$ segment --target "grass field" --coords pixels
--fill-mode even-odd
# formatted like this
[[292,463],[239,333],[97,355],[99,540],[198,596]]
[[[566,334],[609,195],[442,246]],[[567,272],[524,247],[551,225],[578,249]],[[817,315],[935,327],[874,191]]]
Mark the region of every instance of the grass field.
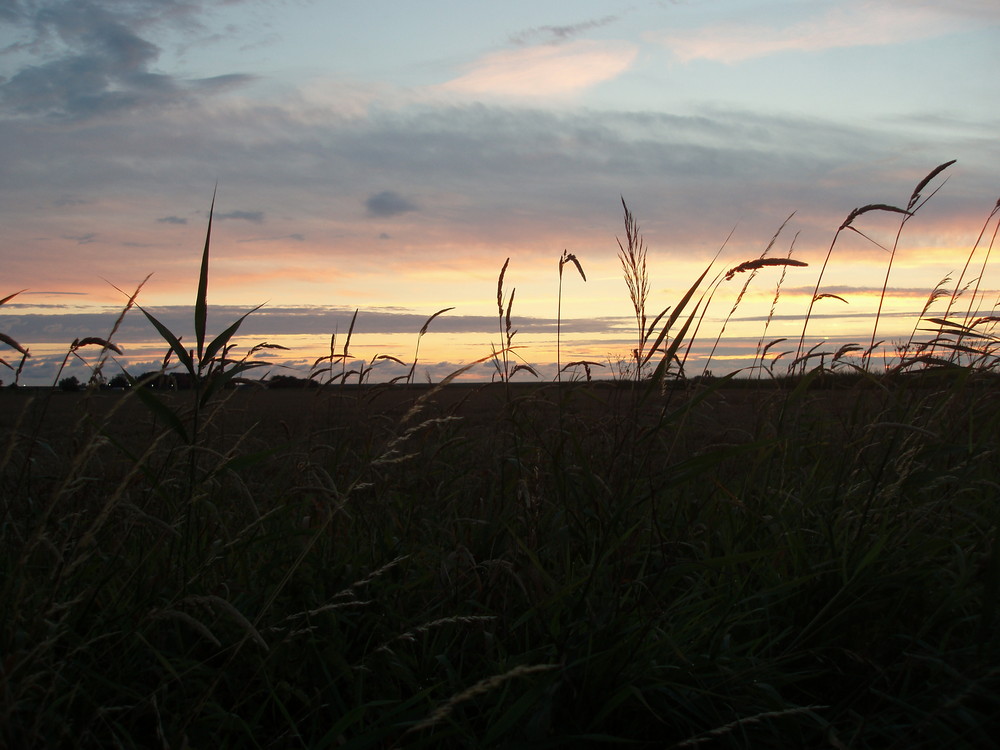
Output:
[[[808,348],[808,319],[787,375],[748,379],[683,377],[683,349],[698,326],[703,276],[671,310],[646,319],[642,239],[627,214],[622,261],[638,325],[633,367],[614,382],[512,383],[510,301],[498,280],[497,383],[352,386],[333,351],[317,388],[278,390],[243,385],[255,362],[228,360],[226,347],[240,320],[210,341],[207,332],[208,241],[194,307],[196,339],[190,350],[150,315],[191,389],[166,392],[138,382],[125,391],[0,390],[0,566],[0,747],[600,747],[995,748],[1000,731],[1000,417],[991,318],[938,317],[932,339],[911,341],[891,368],[871,366],[878,323],[856,359]],[[113,350],[113,332],[107,339],[80,339],[73,345]],[[733,273],[777,264],[761,255]]]
[[650,396],[625,385],[408,388],[228,392],[207,417],[199,444],[183,445],[131,394],[54,394],[46,408],[17,391],[1,393],[6,430],[37,430],[36,440],[10,443],[4,466],[4,745],[171,746],[544,746],[619,738],[647,746],[829,746],[838,747],[991,746],[1000,712],[997,625],[997,401],[994,384],[958,371],[935,381],[884,387],[861,379],[830,389],[702,385]]

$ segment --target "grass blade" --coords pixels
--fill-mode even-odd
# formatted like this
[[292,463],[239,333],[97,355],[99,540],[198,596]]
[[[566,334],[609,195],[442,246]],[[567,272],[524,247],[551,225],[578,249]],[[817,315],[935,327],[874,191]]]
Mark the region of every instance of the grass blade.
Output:
[[239,328],[247,317],[263,307],[263,303],[244,314],[213,340],[205,350],[204,360],[201,366],[203,367],[205,363],[210,362],[223,347],[227,345],[229,341]]
[[189,353],[177,337],[162,323],[142,306],[136,305],[154,327],[161,336],[168,344],[170,348],[177,356],[179,360],[192,377],[196,377],[196,372],[193,361]]
[[199,278],[199,282],[194,311],[196,340],[199,360],[203,359],[203,352],[207,323],[207,297],[210,242],[213,216],[217,190],[214,191],[210,210]]

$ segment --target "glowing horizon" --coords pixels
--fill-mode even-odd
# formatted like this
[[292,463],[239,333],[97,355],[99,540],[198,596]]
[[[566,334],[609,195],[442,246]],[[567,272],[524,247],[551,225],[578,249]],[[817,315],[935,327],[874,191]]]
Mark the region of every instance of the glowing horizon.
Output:
[[[348,362],[337,359],[331,375],[376,365],[367,380],[380,383],[406,373],[419,344],[418,380],[438,380],[485,357],[502,346],[503,336],[496,302],[497,278],[476,278],[479,301],[462,311],[455,306],[434,318],[423,337],[417,332],[437,310],[327,306],[265,306],[248,317],[234,340],[237,359],[258,343],[278,344],[285,349],[261,351],[254,359],[269,363],[248,377],[283,374],[306,377],[317,370],[315,361],[332,353],[341,355],[350,333]],[[556,302],[543,287],[558,284],[557,262],[549,263],[548,279],[524,279],[521,269],[510,266],[504,280],[504,304],[515,291],[512,321],[516,361],[530,365],[542,380],[555,379],[555,362],[589,361],[594,379],[619,378],[638,337],[635,319],[617,258],[612,263],[586,264],[586,283],[569,266],[564,277],[560,349],[556,348]],[[763,346],[785,339],[769,356],[796,346],[819,267],[762,268],[754,279],[743,273],[723,280],[723,272],[737,264],[718,261],[698,292],[711,294],[711,305],[697,316],[697,337],[684,343],[688,376],[699,374],[707,367],[717,374],[753,366]],[[106,335],[121,313],[123,304],[94,307],[58,301],[66,296],[27,291],[5,305],[4,323],[9,334],[36,330],[33,343],[25,334],[14,337],[32,350],[19,382],[34,385],[51,385],[72,339]],[[804,351],[823,342],[822,351],[832,352],[849,343],[867,347],[881,294],[880,286],[858,286],[840,283],[851,274],[836,271],[836,256],[819,291],[827,297],[816,304]],[[877,335],[886,351],[915,335],[921,325],[920,313],[936,285],[926,266],[906,268],[904,250],[891,277],[895,284],[910,282],[917,286],[891,286],[884,299]],[[113,339],[125,352],[110,359],[105,378],[125,369],[134,375],[159,368],[168,348],[136,308],[127,313]],[[145,288],[137,301],[186,341],[193,341],[193,300],[174,305],[150,305],[143,300]],[[647,305],[647,322],[681,299],[687,287],[661,288],[656,282],[657,263],[654,257],[649,267],[651,292]],[[211,271],[209,293],[209,333],[218,332],[253,307],[211,304],[219,274]],[[89,376],[86,363],[95,363],[100,347],[81,350],[61,375]],[[461,380],[491,381],[496,369],[485,361],[464,371]],[[953,279],[924,317],[943,313],[958,282]],[[877,281],[886,265],[855,259],[849,269],[868,268],[865,276]],[[999,295],[996,290],[980,282],[977,310]],[[988,248],[979,247],[965,285],[980,281],[974,268]],[[971,296],[968,290],[958,297],[952,312],[962,315]],[[699,266],[679,263],[688,284],[698,276]],[[527,271],[544,275],[545,269],[533,265]],[[404,366],[387,359],[385,355],[404,361]],[[582,377],[582,369],[566,377]]]

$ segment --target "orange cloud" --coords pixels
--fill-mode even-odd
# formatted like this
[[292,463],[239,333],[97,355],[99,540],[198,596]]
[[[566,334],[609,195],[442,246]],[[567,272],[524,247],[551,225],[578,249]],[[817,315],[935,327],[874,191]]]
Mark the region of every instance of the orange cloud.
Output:
[[633,45],[621,42],[601,42],[589,40],[581,40],[567,44],[514,49],[489,54],[479,60],[463,75],[440,86],[441,91],[464,94],[527,98],[558,96],[572,94],[616,77],[628,69],[636,58],[637,50]]

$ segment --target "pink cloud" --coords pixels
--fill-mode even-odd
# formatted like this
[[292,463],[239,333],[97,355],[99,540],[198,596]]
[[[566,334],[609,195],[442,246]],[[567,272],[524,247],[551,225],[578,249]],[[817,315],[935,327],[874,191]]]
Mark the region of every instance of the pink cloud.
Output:
[[554,46],[543,46],[500,51],[482,57],[464,74],[438,87],[443,91],[466,94],[524,98],[535,98],[573,94],[616,77],[628,69],[635,59],[638,50],[632,45],[621,42],[600,42],[589,40]]

